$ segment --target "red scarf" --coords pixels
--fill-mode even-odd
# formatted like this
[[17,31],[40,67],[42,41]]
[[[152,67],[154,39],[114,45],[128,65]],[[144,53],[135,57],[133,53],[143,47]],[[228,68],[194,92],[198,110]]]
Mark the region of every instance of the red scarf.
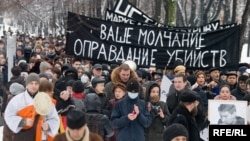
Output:
[[81,92],[79,93],[72,93],[72,98],[83,99],[85,98],[85,95]]

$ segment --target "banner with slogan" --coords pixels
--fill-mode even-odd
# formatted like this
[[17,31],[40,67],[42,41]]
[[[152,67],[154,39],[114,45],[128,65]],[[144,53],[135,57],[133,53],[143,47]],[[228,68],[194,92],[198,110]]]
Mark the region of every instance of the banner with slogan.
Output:
[[239,41],[240,25],[230,28],[208,32],[199,32],[195,33],[183,32],[176,32],[170,31],[166,28],[142,26],[136,26],[128,24],[111,22],[99,19],[96,19],[68,12],[68,29],[66,50],[67,54],[79,56],[87,59],[96,60],[109,63],[115,63],[119,64],[126,60],[133,60],[140,67],[156,66],[160,68],[172,68],[175,60],[179,59],[183,61],[185,66],[189,69],[205,69],[213,67],[218,67],[230,69],[234,69],[238,68],[239,58]]
[[[215,21],[210,23],[209,23],[203,26],[195,27],[177,27],[162,25],[158,27],[164,27],[169,29],[167,30],[172,30],[178,32],[205,32],[214,31],[219,29],[223,29],[223,26],[220,25],[220,21],[218,20]],[[113,11],[107,9],[106,12],[105,16],[105,20],[113,22],[117,22],[129,24],[135,25],[150,26],[156,26],[151,24],[143,23],[141,22],[126,16],[116,13]],[[225,26],[228,27],[232,27],[229,25]]]

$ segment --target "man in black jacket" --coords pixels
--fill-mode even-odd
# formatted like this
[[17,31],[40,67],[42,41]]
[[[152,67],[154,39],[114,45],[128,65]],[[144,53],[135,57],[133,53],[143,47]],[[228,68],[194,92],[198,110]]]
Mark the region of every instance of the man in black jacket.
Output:
[[188,131],[189,137],[188,141],[199,141],[200,139],[200,131],[197,123],[195,119],[195,117],[198,111],[198,107],[197,107],[199,104],[198,98],[199,99],[196,94],[190,91],[191,92],[184,92],[180,97],[180,102],[176,109],[175,109],[170,117],[169,116],[168,126],[174,123],[179,123],[185,126]]

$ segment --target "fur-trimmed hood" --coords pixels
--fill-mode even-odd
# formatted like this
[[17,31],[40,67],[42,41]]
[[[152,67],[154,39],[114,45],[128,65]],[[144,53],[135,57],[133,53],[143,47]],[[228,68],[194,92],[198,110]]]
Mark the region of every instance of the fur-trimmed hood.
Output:
[[[125,83],[123,82],[122,81],[119,76],[120,71],[121,71],[120,67],[117,67],[112,71],[111,76],[111,80],[113,84],[122,83],[120,82]],[[130,79],[133,78],[137,79],[137,75],[136,72],[130,69]]]

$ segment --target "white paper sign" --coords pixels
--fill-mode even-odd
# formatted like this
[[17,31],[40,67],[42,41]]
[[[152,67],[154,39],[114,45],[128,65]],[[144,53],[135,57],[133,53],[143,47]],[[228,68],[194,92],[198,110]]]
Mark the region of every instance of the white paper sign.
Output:
[[161,86],[161,96],[160,101],[162,101],[166,102],[168,91],[169,93],[169,89],[172,84],[172,81],[165,75],[164,74],[162,79]]

